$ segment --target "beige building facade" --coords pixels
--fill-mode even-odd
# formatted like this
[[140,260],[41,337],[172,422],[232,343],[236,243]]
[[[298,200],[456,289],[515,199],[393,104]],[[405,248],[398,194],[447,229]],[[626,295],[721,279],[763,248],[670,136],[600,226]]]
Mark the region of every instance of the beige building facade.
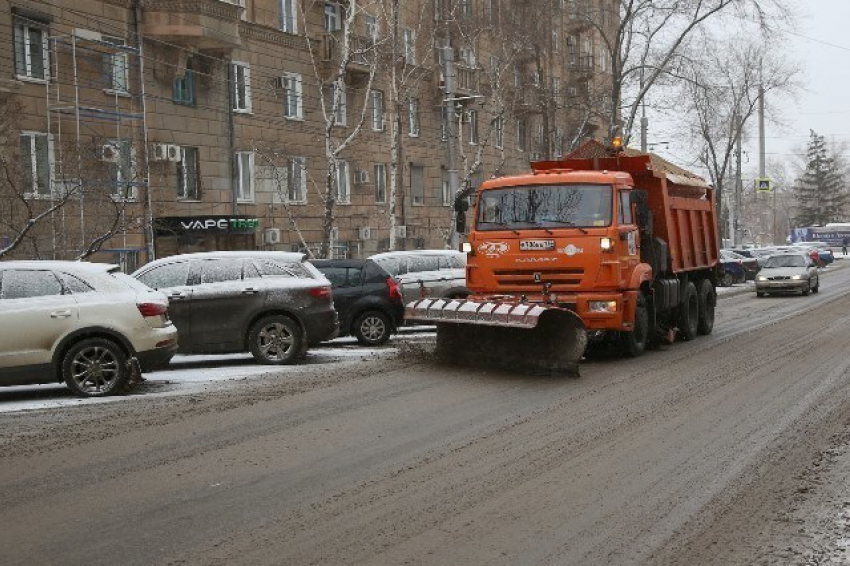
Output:
[[[532,18],[508,0],[318,2],[301,0],[0,0],[0,122],[4,127],[5,185],[0,196],[0,249],[15,241],[27,219],[40,216],[10,257],[72,258],[90,253],[93,260],[119,262],[129,271],[151,258],[196,251],[237,249],[318,250],[327,238],[334,257],[364,257],[389,248],[392,228],[397,249],[444,248],[455,224],[448,141],[451,133],[462,189],[488,177],[526,170],[531,159],[555,158],[588,137],[605,137],[610,61],[599,33],[616,24],[617,0],[568,1],[539,0],[544,20]],[[454,90],[446,103],[446,70],[453,75]],[[394,206],[390,206],[393,179],[398,177]]]

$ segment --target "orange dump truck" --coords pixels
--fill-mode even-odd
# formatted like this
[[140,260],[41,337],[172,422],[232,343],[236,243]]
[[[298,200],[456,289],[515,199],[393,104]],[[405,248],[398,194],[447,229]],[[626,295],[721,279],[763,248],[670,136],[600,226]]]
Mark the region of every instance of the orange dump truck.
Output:
[[652,155],[619,153],[611,156],[532,163],[531,173],[488,180],[478,189],[468,244],[467,286],[473,293],[464,300],[424,299],[406,305],[406,319],[437,324],[437,353],[445,360],[463,362],[493,362],[501,366],[578,374],[578,364],[589,342],[608,342],[630,356],[640,355],[648,345],[677,336],[685,341],[712,332],[716,299],[716,266],[719,254],[714,190],[701,179]]

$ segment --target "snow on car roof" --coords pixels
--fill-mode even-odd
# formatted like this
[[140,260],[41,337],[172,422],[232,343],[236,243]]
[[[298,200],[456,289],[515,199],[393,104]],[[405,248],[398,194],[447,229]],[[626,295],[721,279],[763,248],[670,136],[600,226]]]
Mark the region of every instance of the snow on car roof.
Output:
[[120,269],[118,265],[113,264],[79,261],[36,260],[35,260],[14,260],[0,262],[0,269],[58,269],[82,272],[98,272],[98,273],[115,271]]

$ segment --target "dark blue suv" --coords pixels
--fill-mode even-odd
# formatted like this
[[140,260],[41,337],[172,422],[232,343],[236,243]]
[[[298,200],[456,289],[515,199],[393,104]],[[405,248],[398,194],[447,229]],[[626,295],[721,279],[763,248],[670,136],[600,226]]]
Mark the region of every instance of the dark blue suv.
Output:
[[393,332],[403,323],[404,305],[398,284],[386,271],[372,260],[312,260],[311,263],[332,283],[334,306],[339,316],[339,335],[353,335],[360,344],[373,346],[385,343]]

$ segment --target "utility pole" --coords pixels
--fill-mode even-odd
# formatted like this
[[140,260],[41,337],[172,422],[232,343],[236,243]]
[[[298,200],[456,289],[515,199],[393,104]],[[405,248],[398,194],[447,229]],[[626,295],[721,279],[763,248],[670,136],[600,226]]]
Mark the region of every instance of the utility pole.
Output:
[[[454,95],[455,85],[455,80],[453,58],[453,51],[447,38],[447,44],[443,49],[443,59],[445,86],[443,105],[446,118],[447,156],[448,189],[452,199],[452,205],[453,215],[464,214],[453,209],[459,188],[459,177],[457,167],[457,157],[455,143],[456,138],[455,127],[455,106],[456,100]],[[458,249],[459,243],[459,238],[454,222],[450,228],[452,234],[451,239],[452,249]]]
[[[641,141],[641,152],[645,154],[648,150],[648,142],[647,138],[648,132],[648,120],[646,116],[645,96],[642,102],[642,115],[640,123]],[[642,93],[644,86],[644,70],[641,66],[640,81],[640,90]]]
[[734,216],[730,214],[730,217],[734,231],[733,241],[734,245],[741,245],[743,239],[742,212],[742,195],[743,191],[742,172],[742,145],[741,136],[743,124],[743,118],[737,114],[734,118],[736,126],[736,166],[735,199]]

